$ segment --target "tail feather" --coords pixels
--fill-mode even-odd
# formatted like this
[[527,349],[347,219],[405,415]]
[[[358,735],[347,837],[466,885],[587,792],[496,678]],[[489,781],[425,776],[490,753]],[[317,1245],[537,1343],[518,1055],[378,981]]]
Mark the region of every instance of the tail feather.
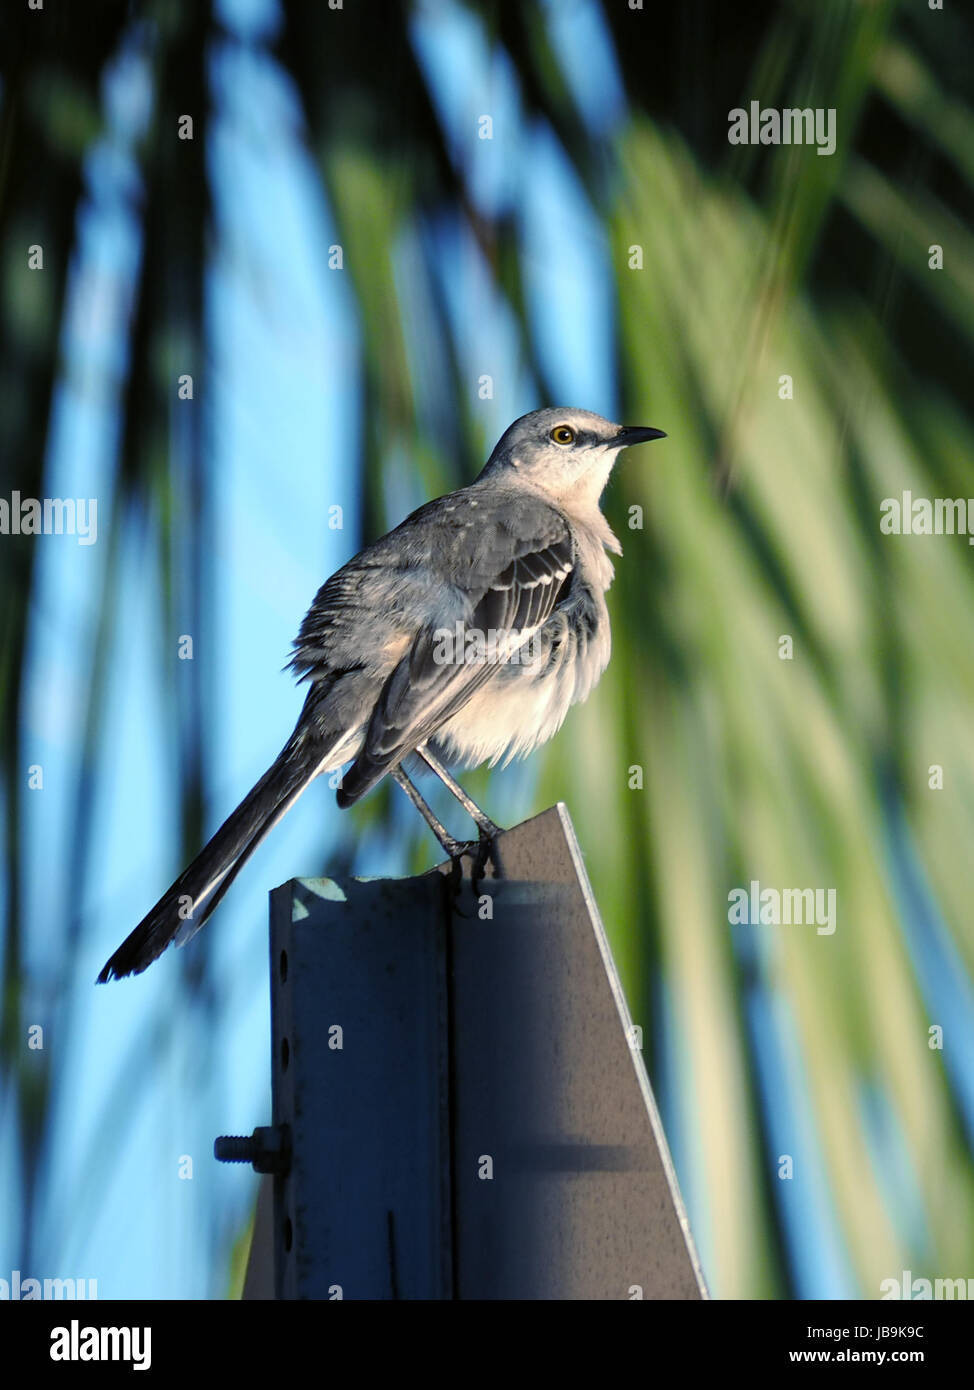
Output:
[[259,781],[191,863],[105,964],[97,979],[99,983],[144,971],[174,940],[180,946],[203,925],[251,854],[278,820],[290,808],[324,765],[321,755],[293,738]]

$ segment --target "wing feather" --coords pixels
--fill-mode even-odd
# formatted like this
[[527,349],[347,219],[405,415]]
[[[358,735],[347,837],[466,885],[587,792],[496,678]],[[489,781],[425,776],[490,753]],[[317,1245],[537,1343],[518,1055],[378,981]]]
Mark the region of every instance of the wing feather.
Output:
[[552,541],[531,544],[507,532],[498,537],[496,573],[482,593],[470,595],[475,600],[465,629],[483,634],[506,634],[513,644],[505,650],[488,642],[482,659],[438,660],[437,629],[432,623],[423,626],[386,681],[370,719],[362,749],[343,781],[338,800],[343,807],[352,804],[459,710],[509,656],[547,620],[570,585],[575,563],[573,537],[567,524],[560,516],[561,531]]

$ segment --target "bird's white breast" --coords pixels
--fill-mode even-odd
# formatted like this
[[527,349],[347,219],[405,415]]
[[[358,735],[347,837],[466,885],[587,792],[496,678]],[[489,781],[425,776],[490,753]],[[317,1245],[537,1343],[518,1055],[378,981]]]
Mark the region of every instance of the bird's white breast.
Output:
[[[472,765],[487,761],[491,764],[526,755],[552,737],[559,729],[572,705],[586,699],[608,664],[611,648],[610,624],[604,594],[612,579],[612,567],[603,547],[607,540],[601,530],[596,536],[588,527],[576,531],[578,576],[587,596],[580,615],[558,608],[539,630],[540,659],[535,662],[508,662],[491,675],[455,715],[440,727],[434,739],[449,760]],[[618,549],[618,543],[603,521],[605,531]]]

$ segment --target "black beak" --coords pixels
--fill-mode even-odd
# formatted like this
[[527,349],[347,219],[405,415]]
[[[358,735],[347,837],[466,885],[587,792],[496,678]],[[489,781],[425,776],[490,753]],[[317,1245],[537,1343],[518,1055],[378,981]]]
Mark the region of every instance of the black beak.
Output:
[[614,442],[621,447],[625,447],[666,437],[665,431],[649,427],[622,427]]

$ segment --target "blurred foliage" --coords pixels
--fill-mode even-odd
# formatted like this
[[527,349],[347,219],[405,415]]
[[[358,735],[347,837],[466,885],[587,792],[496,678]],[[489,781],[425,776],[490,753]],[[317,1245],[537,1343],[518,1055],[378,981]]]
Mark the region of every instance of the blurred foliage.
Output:
[[[470,4],[518,78],[525,121],[550,125],[607,232],[617,288],[618,362],[626,418],[668,430],[649,467],[630,462],[607,504],[625,548],[611,596],[615,657],[600,688],[538,760],[537,810],[555,798],[568,802],[658,1084],[714,1291],[723,1296],[782,1296],[804,1287],[791,1234],[802,1189],[776,1180],[782,1125],[768,1095],[785,1075],[796,1115],[807,1100],[837,1244],[863,1297],[905,1268],[955,1276],[974,1264],[970,1097],[958,1090],[958,1061],[927,1046],[941,999],[917,960],[949,946],[972,972],[967,866],[974,833],[974,591],[969,550],[961,539],[880,537],[879,501],[906,488],[929,498],[973,493],[969,353],[974,326],[972,16],[888,3],[686,3],[634,11],[618,0],[603,7],[631,107],[611,136],[594,136],[557,60],[544,3]],[[83,153],[100,125],[99,78],[129,24],[148,22],[156,104],[140,151],[145,233],[99,634],[91,675],[77,806],[77,881],[87,873],[87,833],[122,519],[141,513],[163,540],[147,557],[167,626],[187,605],[205,628],[206,438],[173,444],[161,384],[177,339],[206,371],[204,292],[208,227],[205,51],[221,24],[209,4],[46,3],[46,29],[7,6],[0,25],[0,410],[4,488],[39,496]],[[393,266],[402,239],[448,209],[466,228],[518,323],[521,357],[546,404],[551,385],[525,299],[517,220],[476,209],[410,43],[410,5],[328,7],[286,0],[275,54],[299,90],[311,149],[349,257],[365,347],[364,541],[400,519],[386,511],[389,460],[411,460],[417,500],[469,480],[486,444],[430,263],[422,263],[442,386],[422,397],[410,364],[411,327]],[[25,1189],[23,1247],[28,1252],[51,1076],[23,1066],[22,777],[18,746],[32,547],[3,542],[0,683],[6,884],[0,1069],[15,1104]],[[727,891],[750,881],[838,889],[837,934],[728,928]],[[837,153],[727,144],[727,112],[757,96],[763,105],[837,108]],[[204,692],[172,700],[153,736],[180,748],[185,853],[202,839]],[[171,127],[183,110],[197,112],[196,174],[171,196]],[[186,997],[212,1007],[204,936],[184,961]],[[20,267],[27,243],[43,240],[52,274],[28,283]],[[894,1172],[903,1156],[923,1238],[903,1219]],[[391,798],[379,793],[357,813],[361,833],[390,821]],[[776,1019],[774,1067],[754,1023],[762,1009]],[[944,791],[928,789],[928,764],[945,765]],[[928,269],[930,244],[944,245],[944,270]],[[195,504],[177,515],[173,494],[188,487]],[[415,863],[428,863],[428,844],[416,829]],[[794,660],[779,659],[780,635],[794,638]],[[793,377],[794,400],[779,399],[780,375]],[[629,526],[631,504],[644,508],[643,529]],[[631,245],[643,247],[642,269],[629,269]],[[643,790],[629,789],[631,767],[643,768]]]

